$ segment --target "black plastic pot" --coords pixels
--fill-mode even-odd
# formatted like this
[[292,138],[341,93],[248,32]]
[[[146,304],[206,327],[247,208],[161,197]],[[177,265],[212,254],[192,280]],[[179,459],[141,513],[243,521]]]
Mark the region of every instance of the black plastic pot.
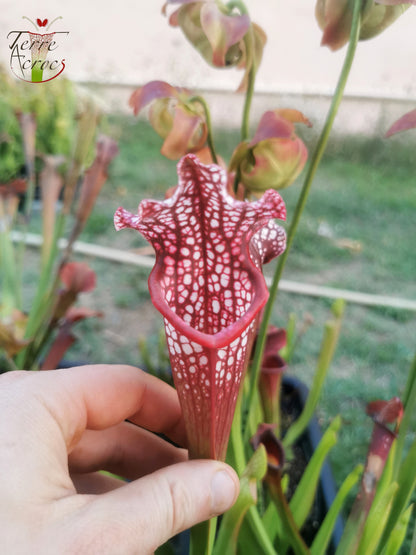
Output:
[[[310,540],[313,538],[333,502],[337,492],[335,482],[331,468],[328,462],[325,462],[322,469],[317,493],[311,514],[305,527],[308,526],[311,534]],[[281,404],[283,413],[290,413],[290,417],[296,419],[300,414],[305,404],[309,391],[305,384],[295,377],[284,375],[282,382]],[[322,433],[317,418],[313,417],[310,421],[308,428],[296,443],[297,453],[305,457],[305,464],[309,460],[317,447],[322,437]],[[336,550],[341,538],[344,527],[344,523],[342,518],[338,517],[333,533],[331,541],[327,551],[327,555],[332,555]]]

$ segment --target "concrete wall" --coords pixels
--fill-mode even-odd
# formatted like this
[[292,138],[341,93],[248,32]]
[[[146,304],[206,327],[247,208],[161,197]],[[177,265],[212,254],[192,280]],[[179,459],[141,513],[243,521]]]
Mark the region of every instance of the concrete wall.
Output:
[[[172,83],[213,92],[220,90],[230,92],[236,89],[242,74],[234,70],[216,70],[209,68],[187,42],[179,30],[170,28],[161,11],[163,0],[122,0],[118,3],[99,0],[61,2],[58,7],[56,0],[41,0],[35,4],[26,0],[1,0],[0,43],[0,63],[8,64],[10,53],[6,37],[9,30],[30,27],[29,22],[21,19],[24,14],[32,19],[48,17],[50,21],[59,14],[64,18],[54,25],[54,30],[68,30],[70,34],[61,48],[65,51],[66,75],[78,81],[112,84],[118,87],[104,91],[115,107],[125,107],[130,85],[137,86],[154,79],[162,79]],[[268,40],[262,65],[258,73],[256,90],[259,94],[255,106],[259,111],[282,103],[303,110],[311,117],[318,117],[327,101],[325,94],[333,91],[346,49],[333,53],[319,45],[321,33],[314,18],[314,0],[245,0],[253,19],[267,31]],[[376,39],[360,44],[346,93],[353,101],[343,120],[347,129],[363,131],[386,120],[385,103],[383,99],[367,107],[363,114],[355,115],[359,107],[366,108],[356,99],[389,98],[409,101],[408,106],[416,105],[416,43],[414,39],[416,26],[416,8],[412,7],[392,26]],[[215,117],[234,125],[239,117],[242,99],[227,95],[214,110]],[[386,107],[393,118],[404,110],[394,102]]]

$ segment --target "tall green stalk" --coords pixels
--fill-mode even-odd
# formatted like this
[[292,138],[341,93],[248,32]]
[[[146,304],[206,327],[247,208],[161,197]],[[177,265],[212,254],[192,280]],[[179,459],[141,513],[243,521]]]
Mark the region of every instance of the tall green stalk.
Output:
[[[248,83],[243,111],[243,114],[241,130],[241,140],[246,141],[249,136],[249,117],[254,90],[256,71],[255,63],[253,58],[252,66],[249,72],[248,77]],[[253,49],[253,40],[252,31],[248,34],[250,34],[250,38],[248,39]]]
[[29,226],[35,190],[35,179],[34,160],[29,153],[29,148],[24,145],[25,157],[25,161],[27,176],[27,185],[24,203],[24,223],[22,231],[22,239],[16,248],[16,276],[15,274],[16,287],[18,294],[17,300],[19,309],[22,309],[23,302],[22,297],[22,289],[23,285],[22,281],[23,277],[23,268],[25,257],[26,247],[26,243],[25,241]]
[[208,520],[200,523],[192,527],[190,533],[190,555],[212,555],[216,532],[217,516]]
[[[1,276],[0,282],[2,290],[2,303],[0,306],[0,317],[6,318],[10,316],[14,308],[18,307],[18,292],[15,278],[16,274],[14,253],[13,244],[10,237],[9,229],[7,229],[6,216],[3,216],[3,219],[0,218],[0,264]],[[1,229],[2,225],[5,229]]]
[[[249,135],[249,118],[254,89],[256,73],[254,50],[254,40],[252,27],[251,26],[245,38],[245,43],[247,51],[247,59],[251,58],[252,64],[248,74],[247,90],[246,91],[243,112],[241,130],[241,140],[244,141],[248,139]],[[232,0],[226,4],[229,9],[237,8],[242,15],[248,15],[248,11],[246,6],[242,0]],[[236,186],[239,185],[237,181]]]
[[[303,185],[287,235],[287,246],[285,252],[280,256],[269,292],[270,296],[264,311],[251,370],[249,395],[246,400],[243,416],[246,423],[248,409],[251,404],[257,386],[260,368],[266,339],[266,334],[272,312],[273,305],[277,295],[279,283],[297,230],[300,219],[305,207],[312,183],[327,145],[330,133],[342,99],[355,54],[359,36],[362,4],[364,0],[355,0],[349,43],[341,73],[338,82],[324,126],[309,164],[307,172]],[[245,437],[251,434],[246,424]]]
[[[34,337],[44,322],[47,315],[51,309],[52,287],[55,283],[54,264],[59,249],[58,242],[62,234],[65,223],[65,216],[61,213],[58,218],[58,221],[54,233],[52,244],[47,263],[42,266],[41,273],[36,293],[32,305],[26,327],[26,337]],[[17,364],[19,368],[33,369],[32,366],[34,345],[31,344],[17,355]]]
[[189,99],[189,102],[195,102],[199,103],[202,107],[204,111],[205,119],[207,127],[207,141],[210,151],[212,159],[215,164],[218,164],[213,138],[210,111],[206,102],[204,98],[200,96],[194,96]]

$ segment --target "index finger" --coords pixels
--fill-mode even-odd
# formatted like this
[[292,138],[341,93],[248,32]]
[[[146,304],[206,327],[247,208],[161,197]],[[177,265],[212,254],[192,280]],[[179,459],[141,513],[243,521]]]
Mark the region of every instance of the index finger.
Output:
[[122,365],[91,365],[66,369],[32,373],[27,373],[21,384],[22,389],[30,388],[26,395],[34,394],[43,403],[59,425],[68,447],[77,442],[85,429],[103,429],[117,424],[127,419],[154,432],[163,433],[178,443],[184,443],[185,435],[177,393],[173,388],[164,382],[134,367]]

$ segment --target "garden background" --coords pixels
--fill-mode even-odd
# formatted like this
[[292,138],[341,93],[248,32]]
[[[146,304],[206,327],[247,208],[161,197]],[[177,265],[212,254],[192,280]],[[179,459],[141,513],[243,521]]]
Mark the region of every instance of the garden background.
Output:
[[[363,411],[368,400],[400,394],[414,352],[416,315],[415,251],[415,132],[409,132],[394,139],[383,139],[384,132],[403,113],[414,107],[416,94],[416,48],[412,51],[416,9],[412,9],[374,41],[360,43],[343,103],[335,123],[331,145],[320,168],[283,279],[410,300],[409,308],[371,307],[350,302],[347,307],[340,342],[325,389],[319,415],[323,424],[339,412],[344,417],[343,439],[331,454],[338,480],[344,477],[343,469],[364,458],[371,427]],[[107,127],[119,143],[120,153],[111,166],[110,177],[80,240],[118,249],[141,249],[146,248],[135,233],[115,234],[111,218],[120,204],[133,211],[141,199],[149,196],[161,198],[167,186],[176,184],[176,164],[160,156],[161,141],[144,121],[135,119],[128,111],[128,99],[132,89],[156,78],[204,92],[210,104],[218,150],[227,162],[237,141],[235,128],[242,112],[243,97],[234,94],[241,77],[233,70],[223,72],[206,67],[179,31],[170,28],[161,13],[162,2],[126,1],[117,6],[95,1],[87,3],[76,1],[57,7],[56,2],[46,1],[37,3],[2,1],[0,62],[7,67],[10,54],[7,38],[8,31],[21,27],[23,14],[31,18],[63,16],[54,29],[70,31],[61,47],[65,54],[67,76],[93,92],[107,114]],[[314,2],[303,0],[297,2],[246,1],[254,20],[265,29],[269,42],[259,71],[252,115],[252,128],[266,109],[290,106],[303,112],[315,126],[302,134],[310,150],[319,131],[342,62],[343,52],[333,53],[319,46],[321,33],[314,18]],[[84,361],[144,364],[137,343],[146,341],[152,362],[157,364],[162,321],[150,303],[146,282],[149,269],[87,257],[98,276],[98,288],[83,300],[83,304],[104,312],[103,318],[84,322],[78,326],[79,343],[68,353],[70,358]],[[285,326],[290,313],[296,313],[300,327],[307,321],[309,325],[288,371],[309,382],[314,370],[324,322],[328,316],[331,299],[281,292],[276,304],[273,324]],[[31,298],[33,282],[31,268],[39,252],[30,250],[26,263],[27,296]],[[283,193],[290,216],[301,181]],[[31,222],[31,231],[39,232],[39,219]]]

